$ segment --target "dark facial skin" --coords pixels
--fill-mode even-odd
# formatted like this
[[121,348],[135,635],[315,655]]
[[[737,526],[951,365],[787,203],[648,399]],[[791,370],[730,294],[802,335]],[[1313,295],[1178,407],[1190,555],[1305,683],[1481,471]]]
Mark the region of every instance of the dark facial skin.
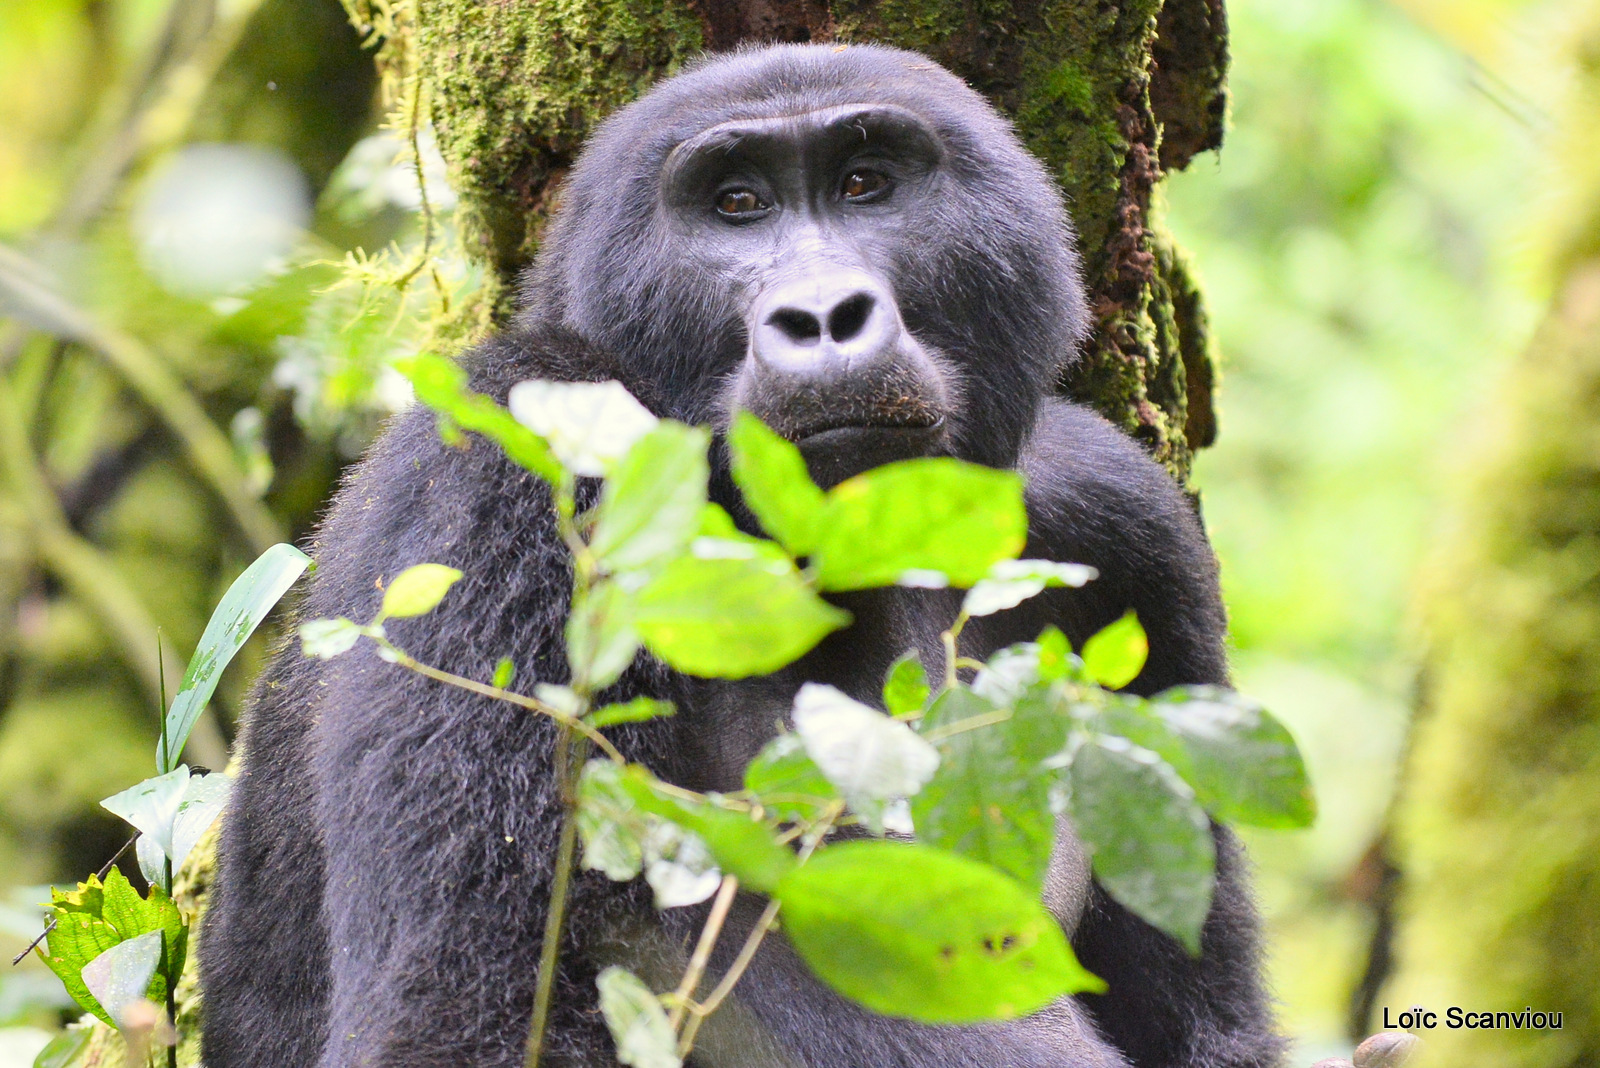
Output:
[[727,408],[746,408],[801,446],[817,475],[829,483],[891,460],[941,451],[954,402],[951,369],[905,322],[884,264],[895,263],[903,233],[917,226],[908,216],[928,212],[946,176],[940,172],[946,155],[935,130],[903,108],[864,104],[832,107],[790,116],[720,123],[677,146],[666,161],[661,194],[682,254],[703,272],[735,278],[733,291],[746,312],[747,353],[725,391]]

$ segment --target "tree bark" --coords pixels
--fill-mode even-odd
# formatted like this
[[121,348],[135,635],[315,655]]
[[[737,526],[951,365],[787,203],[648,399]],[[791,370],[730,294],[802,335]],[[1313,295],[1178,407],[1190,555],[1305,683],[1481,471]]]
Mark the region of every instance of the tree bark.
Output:
[[439,138],[464,209],[469,246],[489,269],[490,283],[479,306],[458,314],[468,336],[509,311],[517,272],[533,257],[552,200],[584,139],[601,118],[705,48],[726,49],[746,41],[884,42],[924,52],[966,79],[1012,118],[1023,138],[1060,180],[1078,228],[1095,320],[1094,335],[1063,389],[1095,406],[1146,445],[1182,481],[1194,452],[1215,437],[1215,355],[1201,297],[1184,258],[1152,214],[1152,193],[1164,172],[1221,143],[1226,107],[1227,36],[1222,0],[882,0],[583,0],[558,5],[541,0],[418,0],[414,48]]

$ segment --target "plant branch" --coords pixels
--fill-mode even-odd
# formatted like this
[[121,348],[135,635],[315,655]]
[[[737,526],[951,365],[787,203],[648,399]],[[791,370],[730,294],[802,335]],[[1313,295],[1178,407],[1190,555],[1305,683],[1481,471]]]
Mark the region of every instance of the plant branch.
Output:
[[570,895],[570,882],[574,865],[577,833],[577,801],[571,789],[573,758],[573,734],[564,724],[557,739],[558,766],[557,776],[561,791],[563,813],[559,843],[543,937],[536,987],[533,1014],[525,1057],[525,1068],[539,1068],[552,1004],[566,909]]
[[252,493],[227,437],[214,425],[181,379],[137,339],[100,323],[37,280],[45,273],[27,258],[0,245],[0,290],[18,302],[48,332],[78,341],[99,353],[182,443],[192,465],[222,501],[238,527],[258,554],[282,540],[281,527],[264,504]]
[[626,764],[626,759],[602,733],[584,721],[535,698],[476,681],[420,662],[395,646],[385,638],[375,639],[390,654],[396,664],[439,682],[466,690],[490,698],[503,701],[553,719],[563,728],[578,733],[596,745],[611,759],[620,764]]
[[[60,580],[67,590],[96,616],[106,634],[120,650],[120,658],[134,671],[150,694],[155,707],[161,708],[163,662],[158,660],[150,639],[158,629],[139,595],[127,583],[113,562],[98,548],[72,530],[58,500],[33,455],[8,378],[0,374],[0,468],[32,526],[34,552],[41,565]],[[227,748],[214,722],[203,718],[191,743],[202,761],[217,768],[227,765]],[[181,674],[182,664],[172,663],[174,674]]]
[[669,1014],[669,1024],[675,1032],[683,1023],[684,1015],[704,973],[711,952],[719,936],[738,889],[738,879],[731,875],[725,875],[683,978],[673,995],[675,1000]]

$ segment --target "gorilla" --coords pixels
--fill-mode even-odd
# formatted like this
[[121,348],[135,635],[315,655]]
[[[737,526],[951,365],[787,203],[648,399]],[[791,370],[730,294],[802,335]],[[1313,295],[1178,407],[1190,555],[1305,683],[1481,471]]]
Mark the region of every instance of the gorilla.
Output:
[[[961,654],[978,657],[1056,624],[1076,643],[1133,607],[1149,631],[1150,658],[1132,691],[1228,681],[1215,563],[1189,503],[1161,468],[1100,417],[1053,394],[1087,324],[1073,235],[1056,185],[984,99],[926,57],[889,48],[786,45],[708,57],[618,112],[596,132],[567,182],[512,325],[465,357],[473,387],[502,401],[520,379],[619,380],[658,415],[724,430],[736,408],[749,409],[797,444],[825,485],[892,459],[940,454],[1025,473],[1031,528],[1027,556],[1092,564],[1101,576],[1082,590],[1057,590],[965,629]],[[244,765],[220,838],[218,872],[200,944],[209,1068],[490,1068],[521,1065],[560,821],[551,722],[403,671],[364,648],[327,663],[282,648],[259,681],[243,732]],[[1257,923],[1235,840],[1218,827],[1219,881],[1198,959],[1115,903],[1090,879],[1082,850],[1064,825],[1045,893],[1083,962],[1110,986],[1012,1022],[943,1028],[875,1015],[824,988],[778,935],[767,940],[730,1003],[708,1021],[690,1063],[745,1068],[1265,1068],[1281,1055],[1260,976]],[[545,486],[484,439],[447,447],[425,409],[399,414],[342,487],[310,550],[320,565],[298,610],[303,618],[371,618],[387,578],[420,561],[454,565],[466,575],[433,615],[389,624],[395,643],[425,662],[484,680],[510,654],[527,682],[564,679],[563,629],[572,579]],[[916,647],[934,672],[959,592],[894,588],[837,596],[856,622],[777,675],[737,682],[687,678],[642,655],[604,697],[671,699],[676,717],[612,729],[616,746],[663,777],[698,790],[733,789],[804,681],[825,682],[871,704],[894,657]],[[588,1067],[615,1061],[593,986],[598,968],[622,962],[662,989],[680,975],[704,909],[656,910],[642,887],[583,872],[574,889],[545,1063]],[[718,445],[711,495],[752,530]],[[736,948],[761,902],[740,900],[723,943]]]

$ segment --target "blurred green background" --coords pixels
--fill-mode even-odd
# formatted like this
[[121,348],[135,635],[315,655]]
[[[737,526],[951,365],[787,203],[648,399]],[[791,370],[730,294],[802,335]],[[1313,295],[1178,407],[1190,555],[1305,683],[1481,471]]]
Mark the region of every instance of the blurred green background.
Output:
[[[378,128],[384,110],[370,60],[335,0],[11,0],[0,5],[0,941],[12,955],[38,930],[39,884],[83,878],[121,845],[119,826],[95,802],[150,773],[156,705],[156,626],[163,633],[169,689],[219,593],[268,540],[304,534],[340,470],[407,395],[384,363],[421,345],[419,312],[469,290],[473,271],[453,253],[442,165],[425,140],[419,147],[429,201],[440,217],[438,276],[405,292],[351,281],[402,272],[420,246],[418,182],[404,142]],[[1416,578],[1466,470],[1506,365],[1527,344],[1556,284],[1545,268],[1566,182],[1558,133],[1579,60],[1571,41],[1594,0],[1230,0],[1234,102],[1227,146],[1166,183],[1167,220],[1202,274],[1224,355],[1220,441],[1195,466],[1206,519],[1223,564],[1239,685],[1290,722],[1308,754],[1324,814],[1313,832],[1250,836],[1271,932],[1271,973],[1299,1064],[1349,1050],[1347,1008],[1368,959],[1385,864],[1375,849],[1389,809],[1425,660]],[[52,976],[28,961],[0,971],[0,1068],[27,1064],[67,1004]],[[265,648],[259,639],[220,689],[207,752],[219,762],[244,685]],[[196,412],[156,404],[164,374],[179,379]]]

